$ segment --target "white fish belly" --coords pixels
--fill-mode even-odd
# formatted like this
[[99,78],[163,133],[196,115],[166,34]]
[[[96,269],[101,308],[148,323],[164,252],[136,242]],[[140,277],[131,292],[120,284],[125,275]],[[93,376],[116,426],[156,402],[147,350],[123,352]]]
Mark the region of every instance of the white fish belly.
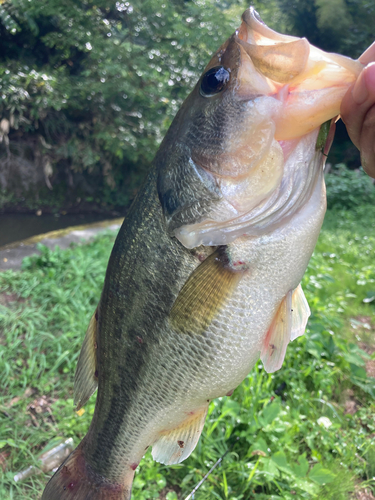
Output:
[[271,234],[255,238],[243,239],[231,245],[236,246],[233,253],[238,253],[239,260],[246,262],[249,267],[230,300],[213,321],[207,333],[208,337],[214,339],[217,350],[214,361],[211,365],[206,395],[211,399],[225,394],[239,385],[257,361],[265,336],[281,302],[289,291],[295,289],[301,281],[318,238],[326,209],[324,180],[322,174],[309,201],[288,223]]

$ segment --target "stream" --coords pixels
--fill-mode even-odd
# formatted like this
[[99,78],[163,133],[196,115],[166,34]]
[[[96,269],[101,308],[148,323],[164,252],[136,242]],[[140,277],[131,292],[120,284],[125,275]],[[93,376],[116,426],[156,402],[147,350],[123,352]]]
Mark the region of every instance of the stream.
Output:
[[88,224],[110,219],[109,215],[101,214],[70,214],[57,216],[48,214],[39,216],[32,214],[2,214],[0,217],[0,247],[18,241],[37,235],[60,229],[63,229],[72,226]]

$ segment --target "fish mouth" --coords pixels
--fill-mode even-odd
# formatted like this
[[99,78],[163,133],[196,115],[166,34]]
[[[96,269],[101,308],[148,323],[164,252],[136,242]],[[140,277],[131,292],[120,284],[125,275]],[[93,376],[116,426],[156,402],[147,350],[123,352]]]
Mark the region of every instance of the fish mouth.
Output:
[[238,74],[238,97],[245,99],[258,94],[272,97],[281,103],[281,107],[275,103],[275,112],[270,111],[276,126],[275,139],[280,140],[289,140],[305,135],[339,114],[342,99],[349,87],[356,79],[364,66],[360,62],[338,54],[327,53],[310,44],[306,39],[280,34],[266,26],[254,8],[250,7],[242,16],[242,23],[236,33],[236,41],[240,48],[241,58]]

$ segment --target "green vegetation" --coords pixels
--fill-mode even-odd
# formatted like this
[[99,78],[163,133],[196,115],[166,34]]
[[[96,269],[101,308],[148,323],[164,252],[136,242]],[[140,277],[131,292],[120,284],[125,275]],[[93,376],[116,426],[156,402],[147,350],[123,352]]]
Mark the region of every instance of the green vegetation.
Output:
[[[183,500],[218,458],[230,447],[222,466],[215,470],[196,495],[196,500],[303,499],[345,500],[357,498],[355,492],[366,487],[375,493],[375,378],[375,345],[374,334],[375,280],[374,249],[375,206],[356,207],[352,211],[334,210],[328,212],[324,228],[304,279],[303,286],[312,311],[306,334],[289,345],[283,369],[271,375],[266,374],[260,361],[231,397],[220,398],[211,403],[202,437],[192,456],[181,465],[168,467],[153,462],[149,451],[141,464],[134,483],[134,500],[165,498],[169,500]],[[47,479],[46,475],[35,476],[20,484],[13,483],[13,474],[33,463],[43,447],[57,436],[72,437],[77,445],[86,432],[93,413],[95,396],[85,407],[85,413],[80,416],[72,409],[73,374],[84,332],[98,300],[114,235],[106,234],[91,243],[64,251],[42,248],[41,256],[24,259],[22,272],[5,272],[0,274],[0,421],[0,466],[5,470],[0,480],[0,499],[37,499]]]
[[362,168],[355,170],[350,170],[343,164],[336,164],[325,178],[327,192],[328,208],[343,209],[349,210],[360,207],[365,204],[375,204],[375,197],[374,180],[364,173]]
[[[238,25],[242,8],[231,13],[231,1],[223,8],[214,0],[161,2],[150,0],[131,4],[127,2],[56,0],[15,0],[0,2],[0,119],[7,120],[10,130],[0,150],[0,188],[13,191],[26,199],[21,203],[32,209],[34,199],[49,206],[52,198],[47,186],[60,196],[60,205],[64,203],[64,195],[75,201],[77,196],[106,207],[127,205],[134,194],[160,142],[184,98],[195,83],[211,55]],[[25,162],[29,161],[29,170],[34,171],[34,176],[25,171]]]
[[361,54],[373,41],[373,28],[375,20],[375,5],[371,2],[359,0],[278,0],[277,4],[286,19],[286,30],[292,34],[301,37],[305,36],[311,43],[328,51],[338,52],[357,59]]
[[[128,205],[141,181],[158,146],[180,105],[197,80],[212,54],[239,25],[241,13],[250,5],[247,1],[182,0],[129,2],[100,0],[0,0],[0,210],[15,207],[33,210],[46,207],[50,210],[75,207],[83,203],[106,210]],[[260,12],[265,22],[278,31],[306,37],[313,43],[326,50],[335,50],[356,58],[373,40],[373,27],[375,23],[375,5],[367,0],[257,0],[252,3]],[[335,162],[348,162],[351,154],[342,155]]]

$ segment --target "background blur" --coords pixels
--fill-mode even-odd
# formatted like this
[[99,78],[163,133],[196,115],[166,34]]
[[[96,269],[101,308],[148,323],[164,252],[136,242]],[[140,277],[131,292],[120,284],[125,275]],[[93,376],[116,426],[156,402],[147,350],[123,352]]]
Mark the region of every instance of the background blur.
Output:
[[[67,213],[100,212],[105,216],[123,214],[147,170],[157,148],[181,103],[195,83],[211,55],[239,24],[240,15],[249,4],[230,0],[223,1],[207,0],[149,0],[132,3],[103,0],[0,0],[0,213],[41,211],[58,215]],[[364,0],[271,0],[252,2],[266,23],[277,31],[307,37],[310,42],[325,50],[339,52],[356,59],[374,39],[375,3]],[[328,161],[333,164],[343,163],[352,169],[359,168],[359,153],[351,144],[341,123],[335,145]]]

